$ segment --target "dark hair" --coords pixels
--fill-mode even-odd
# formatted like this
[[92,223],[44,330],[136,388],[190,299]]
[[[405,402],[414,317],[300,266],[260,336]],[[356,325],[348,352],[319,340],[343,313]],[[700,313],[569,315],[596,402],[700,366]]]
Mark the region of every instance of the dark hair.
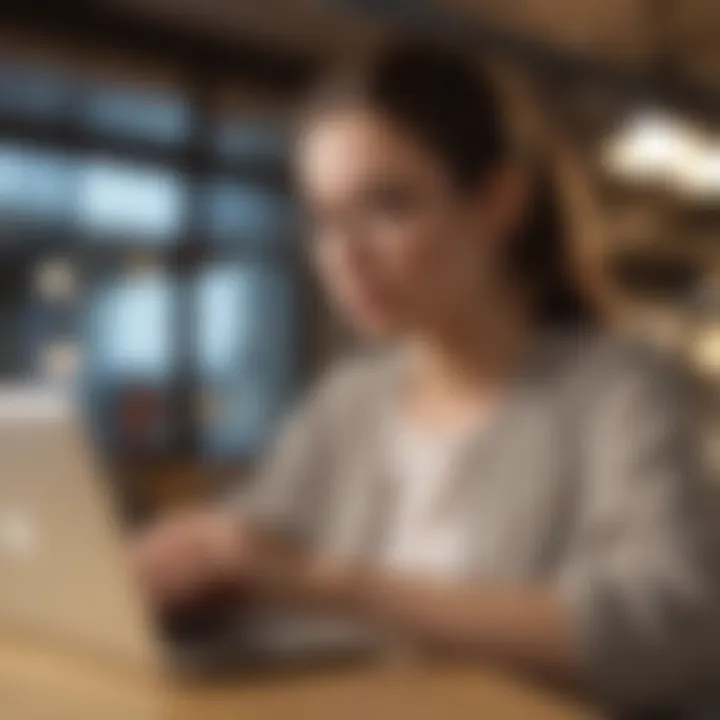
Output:
[[[444,161],[457,185],[464,189],[478,187],[513,154],[513,145],[503,112],[502,103],[491,81],[471,60],[433,45],[411,41],[386,45],[363,60],[335,70],[317,86],[306,109],[310,116],[343,105],[361,104],[376,110],[411,133]],[[513,240],[509,256],[509,265],[531,289],[534,295],[537,321],[544,324],[577,325],[594,321],[594,312],[571,276],[561,209],[555,186],[548,173],[537,171],[532,197],[522,229]]]

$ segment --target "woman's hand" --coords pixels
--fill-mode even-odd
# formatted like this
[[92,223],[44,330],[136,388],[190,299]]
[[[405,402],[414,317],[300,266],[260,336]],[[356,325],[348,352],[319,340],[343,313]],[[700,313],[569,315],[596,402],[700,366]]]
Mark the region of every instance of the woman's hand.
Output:
[[131,561],[151,602],[158,608],[175,608],[189,605],[218,592],[239,593],[251,583],[260,554],[253,535],[233,513],[215,509],[187,513],[166,519],[133,539],[131,546]]

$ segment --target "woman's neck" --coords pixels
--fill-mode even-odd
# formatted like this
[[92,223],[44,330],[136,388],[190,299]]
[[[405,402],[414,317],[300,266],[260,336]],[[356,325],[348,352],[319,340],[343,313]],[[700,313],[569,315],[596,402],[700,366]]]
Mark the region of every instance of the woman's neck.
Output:
[[490,393],[502,386],[515,372],[531,338],[532,332],[530,319],[524,299],[519,294],[507,293],[505,297],[499,298],[494,302],[485,301],[462,312],[454,314],[452,321],[445,322],[415,338],[413,342],[411,355],[416,379],[420,380],[426,389],[432,387],[438,391],[477,394]]

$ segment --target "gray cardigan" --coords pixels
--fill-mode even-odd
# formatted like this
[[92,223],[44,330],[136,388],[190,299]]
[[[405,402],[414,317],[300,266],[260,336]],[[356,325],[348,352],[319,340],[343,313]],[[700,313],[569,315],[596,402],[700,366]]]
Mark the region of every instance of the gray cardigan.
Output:
[[[481,583],[545,584],[555,586],[575,626],[600,700],[616,708],[690,701],[708,708],[707,688],[719,663],[720,566],[696,453],[696,438],[687,404],[688,388],[677,373],[655,355],[627,342],[602,336],[547,334],[536,346],[490,430],[483,432],[458,466],[472,524],[471,570],[467,581]],[[287,425],[244,505],[246,512],[325,550],[371,559],[383,538],[383,511],[388,507],[385,416],[397,369],[396,358],[367,358],[343,366],[323,379]]]

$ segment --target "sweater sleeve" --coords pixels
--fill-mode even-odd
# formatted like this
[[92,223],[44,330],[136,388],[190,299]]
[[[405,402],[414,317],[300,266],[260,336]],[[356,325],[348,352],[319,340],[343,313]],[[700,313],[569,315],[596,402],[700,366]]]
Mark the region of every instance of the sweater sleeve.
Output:
[[277,438],[247,487],[238,496],[237,509],[240,515],[252,523],[302,541],[308,541],[316,522],[315,515],[317,495],[322,477],[322,466],[318,454],[322,449],[321,433],[311,402],[306,402],[292,413],[283,423]]
[[584,447],[582,507],[576,549],[563,574],[565,598],[597,697],[614,710],[676,706],[697,692],[704,676],[716,671],[720,641],[718,575],[720,560],[711,515],[708,488],[702,483],[697,439],[692,420],[690,387],[677,372],[643,356],[623,364],[597,395]]
[[263,461],[246,491],[241,494],[238,504],[239,512],[252,522],[278,531],[302,542],[312,544],[316,542],[323,527],[337,480],[335,459],[341,452],[342,441],[359,410],[364,392],[364,378],[373,366],[360,359],[340,362],[324,374],[310,390],[305,398],[285,421],[272,448]]

